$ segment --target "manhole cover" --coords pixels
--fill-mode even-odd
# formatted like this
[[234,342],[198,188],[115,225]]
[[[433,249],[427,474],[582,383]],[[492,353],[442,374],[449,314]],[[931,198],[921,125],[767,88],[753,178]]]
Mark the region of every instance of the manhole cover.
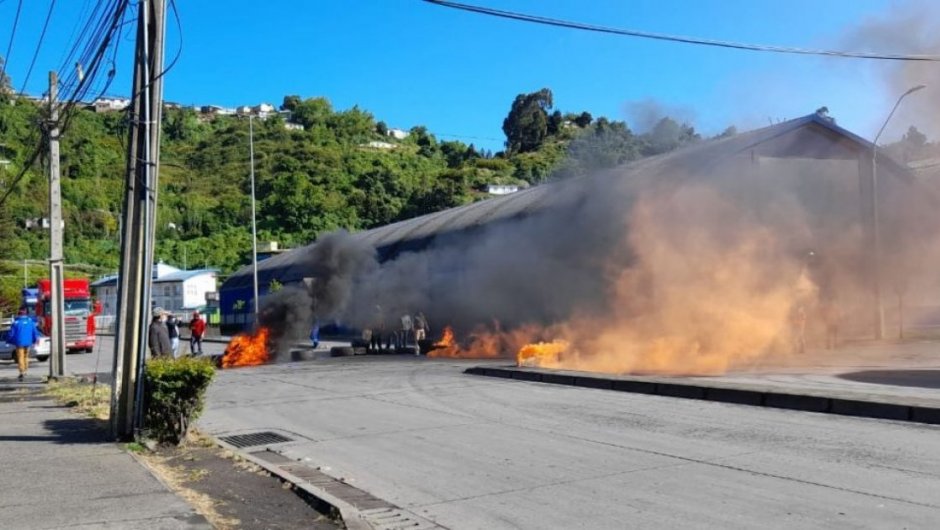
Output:
[[294,440],[274,432],[266,431],[260,432],[221,437],[220,440],[229,444],[237,448],[241,448],[289,442]]

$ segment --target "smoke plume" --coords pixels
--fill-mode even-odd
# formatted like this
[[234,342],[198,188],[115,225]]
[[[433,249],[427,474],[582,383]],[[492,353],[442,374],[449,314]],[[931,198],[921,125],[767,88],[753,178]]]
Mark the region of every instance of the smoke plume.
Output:
[[[541,207],[525,216],[472,225],[459,232],[439,234],[419,252],[387,250],[384,261],[355,234],[333,233],[307,249],[303,267],[313,282],[276,293],[265,300],[263,321],[277,327],[278,338],[308,334],[313,317],[377,331],[399,329],[399,316],[423,311],[430,319],[432,336],[438,336],[446,323],[465,341],[455,354],[513,357],[524,344],[551,340],[555,355],[540,365],[613,372],[716,373],[792,357],[799,352],[797,328],[804,329],[810,348],[821,346],[834,327],[842,337],[869,335],[872,321],[871,278],[872,252],[861,215],[858,160],[753,159],[749,156],[699,157],[694,146],[683,156],[648,159],[635,165],[582,178],[575,178],[521,192]],[[905,292],[928,293],[929,259],[938,256],[936,205],[922,199],[913,185],[884,176],[881,207],[884,248],[883,284],[904,284]],[[489,201],[522,200],[524,195]]]
[[[940,4],[924,0],[912,0],[892,4],[887,12],[864,21],[846,34],[843,40],[847,48],[920,55],[940,55]],[[926,85],[925,89],[905,100],[885,133],[885,138],[896,139],[912,124],[916,125],[920,130],[935,138],[940,134],[940,128],[937,124],[940,117],[940,68],[937,62],[912,61],[898,62],[881,61],[872,64],[878,78],[883,80],[885,108],[881,114],[886,117],[897,98],[909,89],[919,85]]]

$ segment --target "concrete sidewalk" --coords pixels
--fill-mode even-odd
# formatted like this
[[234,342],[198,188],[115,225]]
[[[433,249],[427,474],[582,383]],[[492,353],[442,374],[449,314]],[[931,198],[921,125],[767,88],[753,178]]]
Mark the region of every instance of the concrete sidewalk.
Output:
[[6,373],[0,380],[0,467],[0,492],[0,528],[19,529],[204,529],[212,528],[207,521],[154,477],[120,446],[108,440],[108,435],[99,421],[77,415],[41,394],[44,384],[34,375],[31,382],[18,383]]
[[940,343],[933,341],[909,341],[902,343],[879,342],[853,344],[836,351],[817,351],[764,363],[717,376],[650,376],[620,375],[570,370],[530,368],[490,363],[465,370],[470,374],[565,385],[748,405],[933,424],[940,424]]

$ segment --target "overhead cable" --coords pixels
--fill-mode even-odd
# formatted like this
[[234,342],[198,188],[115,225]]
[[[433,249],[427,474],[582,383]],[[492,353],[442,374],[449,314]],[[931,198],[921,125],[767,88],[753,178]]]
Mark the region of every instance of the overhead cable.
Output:
[[901,61],[940,62],[940,55],[916,54],[893,54],[870,52],[828,50],[768,45],[762,45],[667,34],[636,30],[615,28],[495,9],[445,0],[421,0],[444,7],[491,16],[520,21],[544,25],[624,36],[734,49],[763,52],[837,57],[842,58]]
[[50,4],[35,51],[31,60],[29,67],[22,83],[20,93],[25,93],[26,87],[34,67],[43,43],[56,2],[56,0],[51,0]]

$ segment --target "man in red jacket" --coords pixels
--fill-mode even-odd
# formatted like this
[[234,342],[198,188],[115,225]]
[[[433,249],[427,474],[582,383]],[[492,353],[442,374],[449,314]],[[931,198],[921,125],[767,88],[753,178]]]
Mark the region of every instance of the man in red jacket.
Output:
[[206,322],[201,317],[200,312],[194,312],[189,325],[191,331],[190,344],[190,350],[193,355],[203,355],[202,344],[202,339],[204,335],[206,327]]

